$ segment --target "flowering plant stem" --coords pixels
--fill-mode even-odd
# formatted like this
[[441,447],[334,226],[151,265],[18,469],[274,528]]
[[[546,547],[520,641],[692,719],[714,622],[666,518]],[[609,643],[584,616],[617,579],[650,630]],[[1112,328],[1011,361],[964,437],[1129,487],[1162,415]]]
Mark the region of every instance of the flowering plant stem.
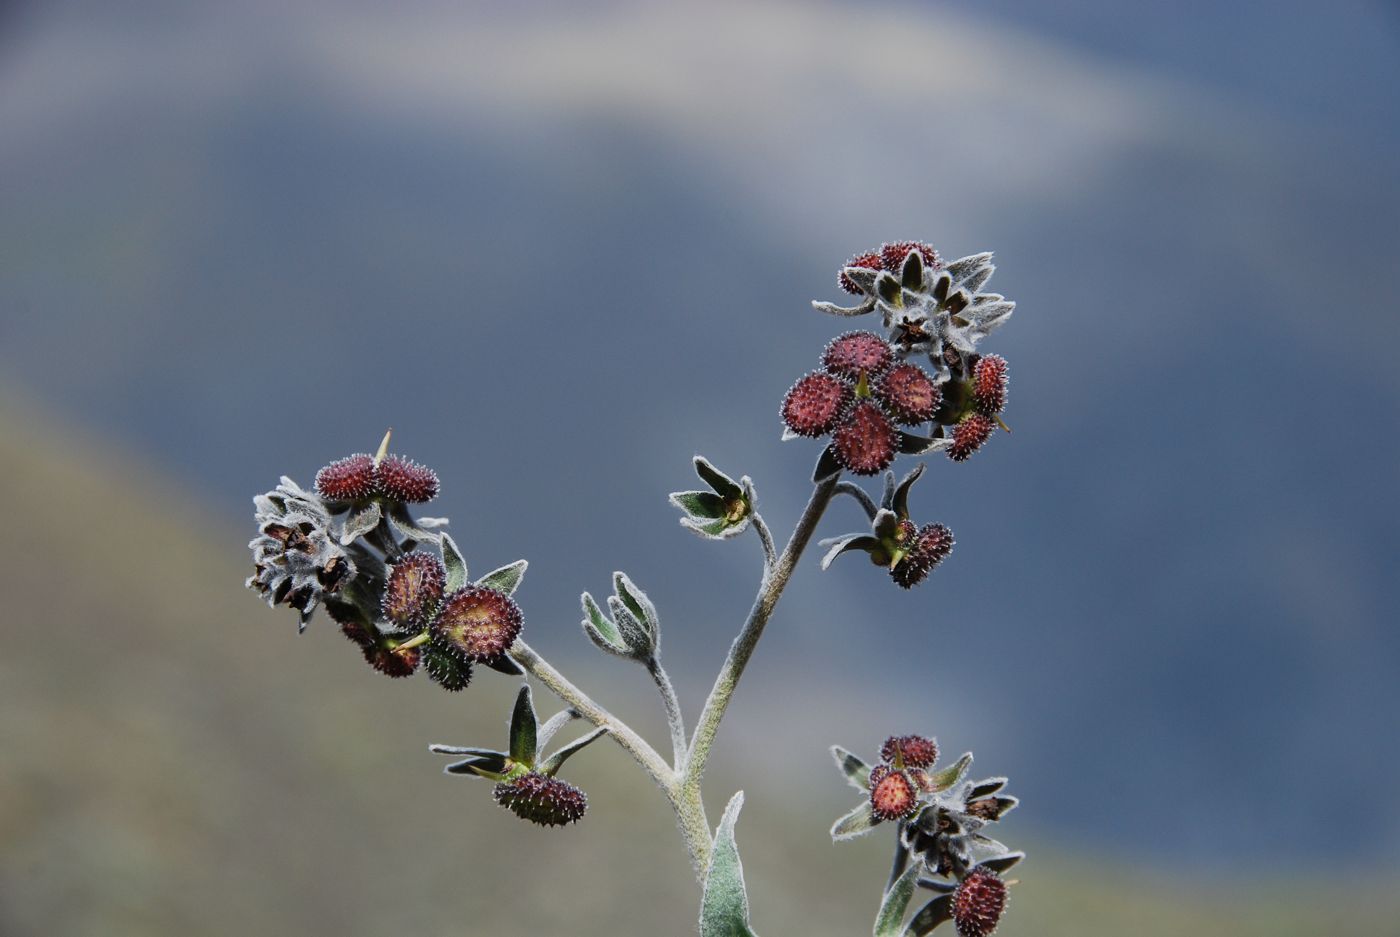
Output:
[[514,660],[582,717],[598,727],[606,728],[613,739],[628,752],[666,795],[676,815],[696,876],[703,881],[713,843],[700,789],[703,772],[721,722],[744,671],[793,572],[841,481],[839,472],[819,480],[781,555],[775,555],[771,536],[758,514],[754,515],[754,527],[765,547],[765,570],[755,601],[721,668],[688,744],[680,708],[668,674],[654,658],[646,666],[657,684],[666,711],[673,744],[673,764],[667,765],[661,755],[634,730],[593,700],[523,641],[518,639],[509,651]]

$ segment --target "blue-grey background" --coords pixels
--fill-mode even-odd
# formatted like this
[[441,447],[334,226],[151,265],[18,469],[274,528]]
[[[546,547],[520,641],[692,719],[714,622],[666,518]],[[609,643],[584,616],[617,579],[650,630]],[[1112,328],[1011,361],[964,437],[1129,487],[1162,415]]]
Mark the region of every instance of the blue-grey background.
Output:
[[[838,264],[885,239],[925,238],[948,257],[992,248],[1000,267],[990,287],[1019,302],[1016,316],[986,345],[1011,361],[1010,434],[962,466],[936,458],[913,500],[917,520],[951,525],[958,549],[927,584],[907,595],[855,558],[821,575],[810,557],[783,603],[727,724],[723,759],[760,758],[827,785],[825,745],[872,749],[888,731],[925,730],[1015,781],[1020,829],[1051,843],[1182,874],[1368,873],[1400,864],[1398,606],[1400,410],[1396,272],[1400,246],[1400,18],[1392,4],[1028,2],[741,4],[160,3],[7,5],[0,17],[0,387],[50,424],[144,465],[199,508],[211,543],[241,563],[250,495],[395,432],[395,448],[435,467],[445,480],[440,506],[477,569],[528,556],[532,572],[520,596],[533,643],[551,657],[615,679],[577,637],[577,595],[625,568],[663,609],[667,656],[693,713],[750,598],[757,574],[757,542],[708,545],[679,531],[665,493],[686,486],[693,452],[755,479],[769,524],[783,537],[804,503],[815,444],[778,441],[777,403],[843,323],[812,313],[809,299],[834,299]],[[346,682],[366,680],[326,628],[287,648],[289,624],[247,595],[243,640],[276,641],[279,655],[343,654]],[[624,712],[651,705],[631,683],[600,695]],[[859,528],[855,505],[838,503],[822,535]]]

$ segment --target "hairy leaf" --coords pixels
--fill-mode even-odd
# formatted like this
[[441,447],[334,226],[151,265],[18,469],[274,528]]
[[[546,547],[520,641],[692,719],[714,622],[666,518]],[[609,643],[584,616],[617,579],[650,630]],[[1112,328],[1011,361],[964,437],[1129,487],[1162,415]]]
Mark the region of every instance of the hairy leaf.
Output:
[[522,559],[492,571],[477,581],[477,585],[491,588],[509,595],[514,593],[522,580],[528,566],[528,561]]
[[669,499],[673,505],[693,516],[708,519],[714,519],[723,517],[727,511],[723,499],[718,495],[712,492],[700,491],[671,492]]
[[734,837],[734,826],[744,798],[742,790],[735,794],[727,806],[717,828],[703,890],[700,919],[700,937],[756,937],[749,925],[749,909],[741,862]]
[[871,767],[857,756],[841,747],[833,745],[830,750],[838,767],[851,785],[862,791],[868,791]]
[[847,814],[838,819],[832,827],[830,833],[834,841],[841,841],[856,837],[870,831],[876,824],[871,805],[867,799]]
[[513,711],[509,734],[510,744],[509,754],[512,760],[530,767],[534,766],[537,754],[537,721],[531,697],[530,687],[527,683],[521,687]]
[[946,790],[959,782],[966,773],[973,760],[971,752],[964,754],[952,765],[940,771],[933,773],[931,778],[934,791],[941,791]]
[[448,594],[464,587],[467,583],[467,565],[461,553],[449,534],[443,532],[440,544],[446,574],[445,589]]
[[376,527],[381,519],[381,510],[378,502],[372,502],[346,519],[340,540],[342,545],[350,545],[356,538],[366,535]]
[[904,933],[905,937],[925,937],[940,925],[952,919],[952,907],[953,895],[949,893],[937,897],[929,901],[911,919]]
[[911,863],[905,870],[885,892],[873,929],[873,937],[901,937],[903,930],[903,918],[913,894],[920,867],[919,863]]

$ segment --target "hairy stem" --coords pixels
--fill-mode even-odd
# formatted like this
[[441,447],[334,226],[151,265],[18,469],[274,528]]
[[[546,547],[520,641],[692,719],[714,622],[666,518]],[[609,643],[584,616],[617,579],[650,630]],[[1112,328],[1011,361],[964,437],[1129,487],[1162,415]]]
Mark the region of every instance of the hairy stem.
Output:
[[772,535],[761,515],[755,512],[752,519],[752,524],[762,543],[765,555],[765,571],[772,571],[778,559]]
[[674,687],[668,674],[657,658],[653,657],[646,662],[647,668],[657,686],[661,696],[671,735],[673,758],[673,771],[678,772],[683,771],[683,764],[687,751],[687,739],[682,712]]
[[837,494],[846,494],[858,501],[872,522],[875,518],[879,509],[874,500],[856,483],[849,481],[842,481],[837,486]]
[[[782,554],[766,573],[746,622],[731,646],[728,656],[705,703],[692,739],[681,780],[681,789],[688,794],[693,793],[698,804],[700,780],[720,723],[767,623],[819,521],[837,489],[840,476],[839,472],[819,481]],[[708,862],[708,847],[703,858]]]

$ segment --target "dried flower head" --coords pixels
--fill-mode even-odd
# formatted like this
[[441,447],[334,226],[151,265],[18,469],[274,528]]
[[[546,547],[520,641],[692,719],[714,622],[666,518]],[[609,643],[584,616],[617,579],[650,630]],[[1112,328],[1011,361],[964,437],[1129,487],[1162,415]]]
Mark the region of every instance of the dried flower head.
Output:
[[1002,412],[1006,405],[1008,382],[1006,360],[999,355],[988,355],[979,359],[974,369],[972,400],[979,412],[989,416]]
[[350,502],[368,499],[378,493],[378,482],[373,457],[364,453],[357,453],[329,464],[318,471],[315,481],[316,490],[322,497],[334,502]]
[[425,503],[436,497],[440,489],[439,479],[433,470],[402,456],[390,454],[378,464],[377,471],[380,492],[389,499],[407,503]]
[[402,557],[389,573],[381,602],[383,617],[398,631],[420,631],[428,625],[443,595],[446,578],[444,566],[436,556],[422,551],[414,551]]
[[869,777],[871,810],[875,819],[881,821],[902,819],[913,813],[918,808],[918,792],[915,785],[905,772],[886,764],[879,764],[872,769]]
[[966,414],[955,426],[952,434],[953,444],[947,449],[949,457],[955,461],[965,461],[989,439],[995,429],[995,425],[991,418],[980,412]]
[[856,474],[866,476],[878,474],[893,462],[898,450],[898,435],[892,423],[881,408],[870,400],[862,400],[849,410],[832,434],[832,447],[838,464]]
[[453,652],[472,662],[489,663],[498,660],[513,643],[523,628],[523,616],[518,606],[511,597],[500,591],[484,586],[469,586],[452,594],[445,600],[437,617],[430,626],[432,640],[439,648]]
[[784,399],[781,412],[784,423],[795,434],[807,437],[820,437],[830,432],[850,399],[852,392],[849,384],[825,372],[812,372],[795,383]]
[[906,735],[888,738],[881,747],[880,753],[883,760],[897,767],[928,768],[934,765],[938,756],[938,748],[935,739],[914,735]]
[[250,542],[255,570],[245,585],[263,595],[271,607],[284,604],[300,612],[300,625],[303,629],[325,595],[336,593],[356,575],[356,566],[346,549],[339,544],[331,529],[331,519],[320,499],[296,485],[291,479],[283,477],[277,488],[254,498],[259,535]]
[[959,884],[953,894],[953,918],[960,937],[986,937],[994,932],[1004,912],[1007,899],[1007,886],[998,875],[991,870],[979,867],[972,870]]
[[532,771],[514,780],[497,784],[493,792],[496,801],[519,817],[541,826],[563,826],[577,821],[584,815],[587,803],[586,795],[579,789],[561,780]]

